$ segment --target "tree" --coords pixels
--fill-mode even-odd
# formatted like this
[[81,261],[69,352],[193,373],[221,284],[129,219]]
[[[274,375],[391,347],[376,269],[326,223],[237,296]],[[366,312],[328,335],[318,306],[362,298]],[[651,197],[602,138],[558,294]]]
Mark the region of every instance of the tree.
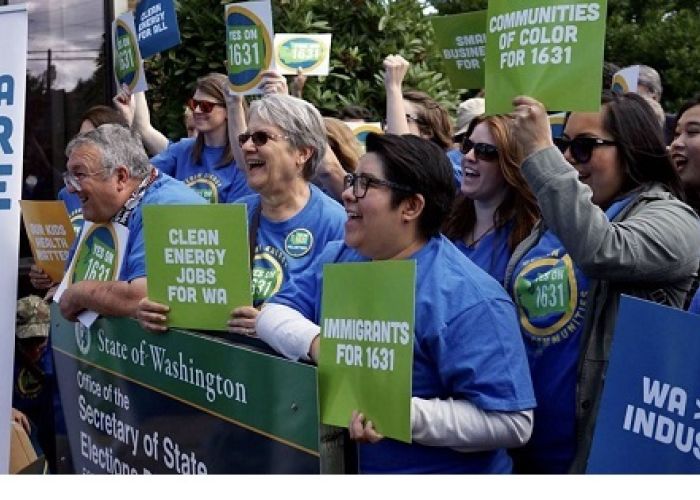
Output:
[[[459,97],[441,72],[441,64],[434,45],[431,25],[418,0],[349,0],[345,2],[333,2],[325,0],[272,0],[275,32],[302,33],[331,32],[333,36],[330,64],[332,73],[327,77],[309,78],[303,96],[318,107],[323,114],[332,115],[348,103],[366,106],[378,119],[384,115],[384,92],[382,78],[382,60],[390,53],[400,53],[412,63],[405,86],[423,90],[451,109],[457,104]],[[178,3],[178,16],[183,44],[153,58],[147,65],[147,75],[150,88],[149,99],[152,104],[156,126],[174,136],[182,136],[182,104],[191,96],[196,78],[211,71],[224,71],[224,44],[223,3],[216,0],[183,0]]]

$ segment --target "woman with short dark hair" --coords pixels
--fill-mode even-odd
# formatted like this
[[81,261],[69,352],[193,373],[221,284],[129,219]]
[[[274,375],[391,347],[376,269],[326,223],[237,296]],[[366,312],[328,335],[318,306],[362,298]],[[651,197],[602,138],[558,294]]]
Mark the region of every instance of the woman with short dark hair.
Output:
[[347,218],[344,241],[332,242],[309,270],[293,278],[262,310],[255,325],[260,337],[287,358],[317,361],[318,357],[323,266],[327,263],[409,259],[417,261],[415,319],[411,413],[412,445],[381,437],[362,414],[351,414],[350,437],[360,442],[360,471],[366,473],[505,473],[511,471],[511,462],[504,448],[522,445],[529,437],[534,399],[513,305],[502,288],[455,248],[439,231],[455,197],[451,165],[438,146],[420,137],[368,134],[366,151],[355,172],[347,175],[343,197]]

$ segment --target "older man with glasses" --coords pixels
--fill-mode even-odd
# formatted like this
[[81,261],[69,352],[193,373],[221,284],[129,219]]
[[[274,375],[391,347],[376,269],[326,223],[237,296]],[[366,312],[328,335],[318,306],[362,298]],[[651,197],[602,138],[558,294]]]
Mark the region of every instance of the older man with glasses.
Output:
[[121,125],[107,124],[75,137],[66,148],[68,159],[64,181],[69,192],[77,194],[80,200],[85,220],[97,223],[115,222],[126,226],[130,231],[118,281],[83,280],[70,285],[61,296],[60,305],[63,316],[72,321],[84,310],[91,310],[108,316],[133,316],[140,299],[146,296],[145,256],[142,215],[141,208],[146,204],[204,204],[204,200],[185,185],[163,173],[151,165],[139,140],[126,128]]

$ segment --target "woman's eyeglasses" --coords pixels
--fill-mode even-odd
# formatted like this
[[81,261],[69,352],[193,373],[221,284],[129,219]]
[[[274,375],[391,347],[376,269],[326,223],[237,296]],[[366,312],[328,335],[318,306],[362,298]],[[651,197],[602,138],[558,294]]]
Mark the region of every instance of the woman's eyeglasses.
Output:
[[602,138],[590,137],[577,137],[572,140],[564,138],[555,138],[554,143],[564,155],[568,149],[570,151],[570,156],[578,163],[587,163],[591,158],[593,150],[598,147],[610,145],[616,145],[615,141],[600,139]]
[[473,148],[474,152],[474,156],[478,159],[484,161],[493,161],[497,159],[499,154],[498,148],[493,145],[485,143],[475,143],[466,137],[465,137],[461,144],[460,150],[462,154],[467,155]]
[[194,113],[199,106],[200,111],[204,113],[210,113],[215,106],[219,106],[224,107],[222,103],[200,100],[192,98],[187,101],[187,105]]
[[354,199],[360,199],[365,197],[370,186],[384,186],[391,189],[412,193],[414,189],[386,180],[382,180],[362,174],[348,173],[344,178],[344,191],[352,186]]
[[252,133],[243,133],[238,136],[238,140],[241,147],[250,139],[251,139],[254,145],[258,147],[265,145],[270,139],[274,140],[281,139],[289,139],[288,135],[271,134],[264,131],[257,131]]

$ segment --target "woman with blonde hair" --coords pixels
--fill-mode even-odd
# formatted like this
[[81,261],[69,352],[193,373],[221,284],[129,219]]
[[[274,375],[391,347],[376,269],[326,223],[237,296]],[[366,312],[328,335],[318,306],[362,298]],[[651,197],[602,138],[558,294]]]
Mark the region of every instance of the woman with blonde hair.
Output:
[[540,214],[535,199],[521,174],[519,167],[524,158],[521,150],[513,136],[513,118],[507,115],[491,116],[481,116],[473,119],[466,132],[461,146],[462,158],[462,174],[461,191],[443,228],[445,234],[468,257],[502,284],[507,263],[514,249],[531,231]]
[[348,126],[343,122],[335,118],[325,117],[323,119],[326,131],[328,147],[325,156],[318,169],[314,178],[314,182],[321,187],[323,191],[337,201],[341,201],[341,195],[344,188],[344,179],[346,174],[354,172],[361,156],[361,148],[359,143]]

